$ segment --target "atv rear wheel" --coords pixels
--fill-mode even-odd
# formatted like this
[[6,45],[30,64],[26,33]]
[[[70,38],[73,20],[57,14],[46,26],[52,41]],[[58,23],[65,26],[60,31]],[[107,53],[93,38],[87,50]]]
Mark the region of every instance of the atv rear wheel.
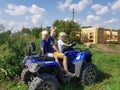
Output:
[[30,90],[58,90],[58,81],[57,80],[53,75],[49,74],[42,74],[38,77],[35,77],[31,83],[30,88]]
[[24,68],[21,74],[21,82],[22,80],[25,84],[29,84],[31,81],[33,77],[33,76],[29,71],[29,70],[25,68],[25,70]]
[[90,63],[86,63],[83,67],[81,72],[81,76],[80,77],[82,85],[89,85],[95,82],[97,75],[97,70],[94,64]]

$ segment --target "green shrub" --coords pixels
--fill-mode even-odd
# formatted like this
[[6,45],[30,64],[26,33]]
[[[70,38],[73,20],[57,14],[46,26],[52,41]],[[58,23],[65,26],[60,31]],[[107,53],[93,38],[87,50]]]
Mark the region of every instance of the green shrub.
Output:
[[[26,46],[26,42],[21,38],[14,37],[13,39],[13,37],[9,39],[7,43],[8,44],[2,45],[1,46],[1,50],[0,51],[2,55],[0,55],[0,62],[1,60],[0,66],[6,70],[8,71],[9,76],[13,76],[12,77],[20,75],[22,68],[23,64],[22,66],[22,62],[24,55],[25,52],[24,49]],[[1,77],[0,78],[1,78],[5,77],[3,76]],[[2,75],[1,73],[0,77]]]
[[7,40],[8,41],[11,34],[11,31],[6,31],[8,32],[4,32],[0,33],[0,44],[4,44]]

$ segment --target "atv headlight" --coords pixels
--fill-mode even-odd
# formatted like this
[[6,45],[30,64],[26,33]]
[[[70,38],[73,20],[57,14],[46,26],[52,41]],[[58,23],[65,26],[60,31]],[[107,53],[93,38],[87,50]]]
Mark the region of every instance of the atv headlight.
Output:
[[28,70],[33,73],[37,72],[40,68],[41,67],[43,66],[42,63],[38,62],[40,63],[33,63],[29,65],[28,66]]

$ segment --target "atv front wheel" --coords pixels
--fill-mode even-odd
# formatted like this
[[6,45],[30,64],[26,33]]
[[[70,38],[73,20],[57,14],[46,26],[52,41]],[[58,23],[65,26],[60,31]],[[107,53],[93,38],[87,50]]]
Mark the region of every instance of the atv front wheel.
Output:
[[94,64],[90,63],[86,63],[83,67],[81,72],[81,76],[80,77],[82,85],[89,85],[95,82],[97,75],[97,70]]
[[26,84],[28,84],[30,81],[31,83],[31,81],[33,77],[33,76],[29,71],[29,70],[25,68],[25,70],[24,68],[21,74],[21,81],[22,81]]
[[57,80],[53,75],[49,74],[42,74],[38,77],[35,77],[31,83],[30,88],[30,90],[58,90],[58,81]]

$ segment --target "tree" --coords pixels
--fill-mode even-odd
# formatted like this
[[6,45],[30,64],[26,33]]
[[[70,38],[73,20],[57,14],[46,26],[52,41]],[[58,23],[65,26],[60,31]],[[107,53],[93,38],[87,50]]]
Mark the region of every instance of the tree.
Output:
[[32,33],[31,32],[29,28],[22,28],[22,32],[25,33],[30,34],[28,33]]
[[11,36],[11,31],[10,30],[5,32],[0,33],[0,44],[2,44],[9,40],[10,34]]
[[4,26],[3,24],[0,24],[0,32],[4,32],[5,27]]
[[[67,33],[69,39],[72,38],[74,38],[74,40],[77,39],[80,39],[80,35],[79,37],[77,36],[76,35],[77,32],[80,32],[81,33],[80,25],[78,23],[71,21],[70,21],[56,20],[53,24],[53,26],[56,26],[58,30],[58,33],[63,31],[63,32]],[[76,37],[76,38],[70,35],[73,35],[73,32],[74,34]],[[79,41],[80,41],[81,40],[79,40]]]
[[31,34],[32,32],[32,34],[36,39],[39,38],[39,35],[42,30],[42,28],[32,28]]

